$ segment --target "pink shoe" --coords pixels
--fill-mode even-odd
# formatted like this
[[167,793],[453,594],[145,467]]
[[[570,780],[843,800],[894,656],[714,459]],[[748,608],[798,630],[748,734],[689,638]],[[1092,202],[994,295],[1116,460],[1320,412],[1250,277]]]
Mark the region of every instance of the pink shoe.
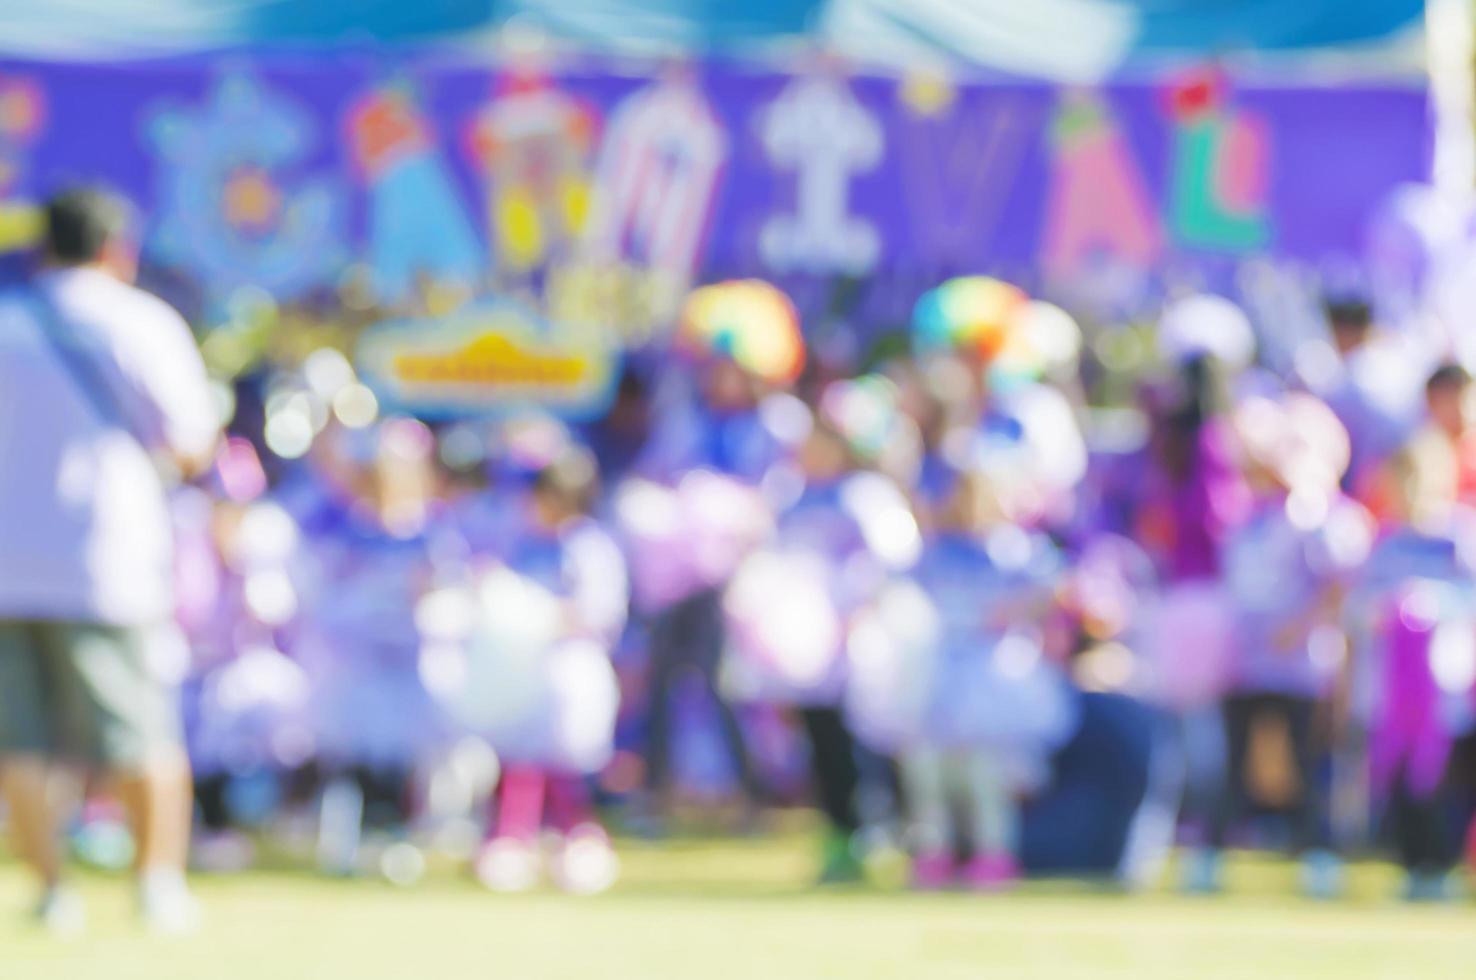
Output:
[[962,877],[967,887],[972,891],[985,892],[995,892],[1009,889],[1020,877],[1020,869],[1013,855],[1005,852],[982,854],[970,860],[963,870]]
[[948,888],[954,882],[954,865],[951,855],[945,852],[936,852],[917,855],[912,862],[911,881],[913,889],[923,891],[936,891]]

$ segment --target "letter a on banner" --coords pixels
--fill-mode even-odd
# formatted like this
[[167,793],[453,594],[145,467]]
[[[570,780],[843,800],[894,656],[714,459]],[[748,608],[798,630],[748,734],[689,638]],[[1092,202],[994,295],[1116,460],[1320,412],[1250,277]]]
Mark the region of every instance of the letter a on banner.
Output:
[[1046,222],[1043,232],[1043,263],[1050,274],[1066,276],[1081,269],[1095,254],[1106,253],[1141,269],[1150,266],[1161,252],[1161,234],[1142,175],[1106,110],[1089,94],[1070,95],[1058,111],[1053,133],[1054,153],[1048,187]]
[[673,76],[639,91],[622,102],[610,118],[601,150],[589,227],[589,243],[596,256],[606,259],[622,258],[661,271],[685,283],[690,281],[699,259],[716,186],[726,154],[726,135],[704,96],[689,77]]
[[855,98],[845,81],[826,74],[794,80],[761,115],[761,137],[772,164],[796,172],[795,213],[772,216],[761,229],[760,250],[766,263],[779,272],[864,274],[874,268],[880,255],[880,236],[870,223],[848,213],[849,182],[854,174],[875,168],[883,157],[884,137],[880,124]]

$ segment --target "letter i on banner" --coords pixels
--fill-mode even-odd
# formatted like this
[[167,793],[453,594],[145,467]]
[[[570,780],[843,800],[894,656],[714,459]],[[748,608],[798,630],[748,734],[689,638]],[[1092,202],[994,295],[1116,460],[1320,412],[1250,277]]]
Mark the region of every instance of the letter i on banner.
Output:
[[796,213],[774,215],[761,230],[760,250],[766,263],[779,272],[864,274],[874,268],[880,255],[880,236],[870,223],[849,213],[849,186],[852,175],[873,169],[882,159],[885,135],[875,117],[859,103],[844,80],[828,73],[795,79],[760,116],[760,135],[772,164],[796,172]]
[[698,263],[718,179],[728,150],[725,132],[702,93],[689,76],[675,74],[628,97],[611,115],[600,154],[588,233],[589,246],[596,258],[608,261],[623,259],[665,274],[682,284],[689,283]]

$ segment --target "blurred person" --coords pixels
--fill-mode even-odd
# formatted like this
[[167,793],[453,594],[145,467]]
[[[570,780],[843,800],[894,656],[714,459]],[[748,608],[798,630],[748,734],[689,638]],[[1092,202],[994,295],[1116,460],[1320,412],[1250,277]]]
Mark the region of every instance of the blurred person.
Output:
[[1476,693],[1470,671],[1451,668],[1469,660],[1476,612],[1476,515],[1458,503],[1461,472],[1456,448],[1442,425],[1414,439],[1391,461],[1386,483],[1390,510],[1372,554],[1343,608],[1355,651],[1355,707],[1368,729],[1370,782],[1375,804],[1406,874],[1404,893],[1409,900],[1443,900],[1452,896],[1450,872],[1459,858],[1461,844],[1459,763],[1476,727]]
[[1223,402],[1223,381],[1214,358],[1198,355],[1179,366],[1175,389],[1161,396],[1151,413],[1147,466],[1135,494],[1141,502],[1133,526],[1134,536],[1158,563],[1162,580],[1171,585],[1213,581],[1220,575],[1222,551],[1226,536],[1246,517],[1251,500],[1235,461],[1233,434]]
[[500,444],[495,428],[465,423],[456,423],[437,432],[437,454],[441,511],[438,520],[447,533],[441,540],[448,546],[459,550],[464,560],[473,565],[495,556],[502,544],[514,534],[519,522],[517,485],[523,476],[507,458],[507,447]]
[[1209,847],[1194,854],[1186,869],[1186,887],[1197,892],[1220,889],[1220,856],[1232,828],[1247,810],[1252,739],[1272,726],[1282,732],[1296,779],[1291,824],[1293,849],[1302,859],[1302,887],[1308,895],[1327,898],[1342,890],[1342,865],[1333,847],[1322,769],[1326,739],[1319,731],[1320,717],[1345,667],[1338,614],[1344,588],[1362,566],[1372,544],[1372,522],[1367,512],[1337,489],[1350,457],[1346,433],[1332,412],[1313,396],[1294,392],[1276,398],[1253,394],[1236,409],[1236,428],[1255,502],[1249,520],[1232,534],[1225,548],[1225,578],[1235,622],[1229,692],[1221,704],[1228,754],[1223,795],[1211,825]]
[[1141,645],[1150,622],[1143,615],[1155,602],[1152,563],[1130,540],[1098,534],[1068,552],[1053,611],[1044,618],[1043,654],[1069,668],[1070,684],[1079,691],[1074,729],[1050,757],[1049,781],[1027,797],[1022,812],[1021,863],[1029,874],[1109,875],[1127,888],[1140,888],[1155,882],[1173,843],[1183,797],[1182,722],[1142,696],[1153,692],[1154,670]]
[[[1045,536],[1022,527],[1012,516],[1011,474],[1019,469],[1006,457],[983,469],[959,474],[943,497],[913,577],[932,607],[933,626],[909,686],[916,688],[914,723],[899,739],[901,768],[911,824],[912,884],[926,891],[959,882],[978,891],[1009,887],[1020,875],[1020,795],[1045,781],[1050,754],[1076,730],[1074,698],[1063,674],[1043,656],[1041,628],[1061,566],[1058,552]],[[956,862],[960,844],[968,863]]]
[[251,862],[256,848],[242,828],[263,821],[280,801],[289,780],[312,756],[311,723],[307,716],[308,679],[300,666],[282,651],[299,611],[290,573],[298,545],[298,529],[291,515],[268,494],[266,475],[251,443],[232,435],[223,446],[206,487],[193,487],[175,494],[177,617],[191,648],[191,660],[183,694],[186,741],[194,769],[200,825],[193,848],[196,865],[215,871],[241,870]]
[[316,497],[298,503],[303,540],[294,572],[302,613],[292,634],[290,652],[306,673],[318,764],[327,778],[320,817],[319,859],[325,870],[341,874],[355,873],[364,859],[363,832],[399,839],[415,814],[416,776],[449,734],[443,714],[427,689],[421,662],[422,634],[416,611],[421,596],[435,585],[439,504],[431,461],[434,439],[424,424],[405,418],[388,418],[365,430],[327,429],[313,463],[320,486]]
[[809,745],[812,771],[828,826],[822,849],[820,879],[823,884],[854,882],[863,876],[858,835],[863,826],[857,796],[860,779],[856,740],[841,705],[847,681],[846,638],[850,621],[859,609],[876,598],[889,576],[905,570],[916,560],[921,540],[906,495],[888,477],[864,467],[886,449],[886,430],[891,409],[887,381],[872,376],[827,387],[809,432],[794,452],[803,487],[792,501],[779,508],[772,538],[740,564],[723,597],[730,640],[723,670],[725,687],[736,699],[797,709]]
[[772,392],[764,381],[727,356],[714,355],[669,373],[651,408],[655,422],[628,480],[616,491],[615,508],[630,557],[634,605],[648,626],[648,719],[646,757],[647,821],[658,832],[671,803],[675,686],[689,670],[701,678],[716,709],[724,743],[750,815],[767,794],[756,773],[743,729],[716,679],[725,637],[720,594],[740,558],[762,537],[770,516],[761,489],[784,456],[784,439],[774,426],[795,416],[785,409],[794,399]]
[[82,762],[110,777],[131,818],[137,845],[136,872],[141,912],[151,928],[187,931],[199,916],[184,875],[191,811],[191,780],[174,689],[157,671],[156,656],[174,610],[170,519],[161,469],[191,476],[207,466],[220,431],[205,370],[187,325],[172,308],[131,285],[138,267],[125,204],[103,192],[83,188],[58,194],[47,205],[43,268],[27,289],[6,298],[0,313],[0,555],[0,772],[18,850],[43,889],[37,914],[53,930],[79,930],[84,914],[74,893],[65,889],[52,775],[63,763]]
[[596,456],[602,480],[612,486],[618,483],[639,460],[652,428],[652,411],[650,385],[637,365],[627,363],[622,373],[613,404],[603,416],[583,427],[587,443]]
[[1332,298],[1325,304],[1333,351],[1331,357],[1298,358],[1300,379],[1334,411],[1348,434],[1351,458],[1342,483],[1344,490],[1363,500],[1379,466],[1399,450],[1419,422],[1422,383],[1428,375],[1428,353],[1415,347],[1408,338],[1379,331],[1368,303],[1360,299]]
[[468,656],[465,680],[452,695],[458,714],[473,732],[487,738],[502,764],[493,817],[475,867],[478,878],[492,891],[522,891],[536,884],[542,870],[541,837],[546,826],[558,835],[558,848],[549,869],[557,886],[575,893],[593,893],[612,885],[619,865],[591,803],[588,781],[611,760],[619,694],[609,657],[627,621],[628,593],[623,556],[611,537],[590,516],[598,483],[593,455],[571,443],[537,466],[526,490],[516,496],[522,515],[518,526],[474,583],[476,627],[460,641]]
[[952,469],[946,457],[945,437],[961,425],[968,414],[967,393],[971,379],[952,365],[934,362],[926,372],[917,362],[909,360],[893,366],[892,373],[899,385],[899,408],[909,420],[916,434],[916,459],[909,471],[899,474],[910,497],[921,528],[926,531],[932,524],[932,510],[942,492],[952,481]]
[[1457,477],[1456,492],[1458,501],[1467,506],[1476,506],[1476,427],[1472,427],[1472,377],[1465,368],[1455,362],[1447,362],[1437,367],[1430,375],[1425,385],[1426,427],[1435,430],[1453,449]]
[[[1149,437],[1142,453],[1127,458],[1136,464],[1108,475],[1124,481],[1121,495],[1130,501],[1128,533],[1144,549],[1156,568],[1154,587],[1144,592],[1137,651],[1153,674],[1154,700],[1174,713],[1185,769],[1184,812],[1212,820],[1221,795],[1223,757],[1220,701],[1226,692],[1233,640],[1232,608],[1222,577],[1226,544],[1250,516],[1252,498],[1237,461],[1234,432],[1223,389],[1235,361],[1192,346],[1176,364],[1170,385],[1144,388],[1141,396],[1149,418]],[[1170,323],[1184,329],[1183,319]]]

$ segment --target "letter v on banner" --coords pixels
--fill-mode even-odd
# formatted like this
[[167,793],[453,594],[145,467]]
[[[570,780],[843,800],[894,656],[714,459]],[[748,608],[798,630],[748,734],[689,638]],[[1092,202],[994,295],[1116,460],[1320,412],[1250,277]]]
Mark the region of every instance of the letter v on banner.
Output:
[[897,146],[903,191],[920,256],[928,265],[978,262],[986,251],[1026,159],[1036,127],[1026,106],[1004,98],[991,104],[963,107],[945,114],[907,116],[901,124],[905,131]]

